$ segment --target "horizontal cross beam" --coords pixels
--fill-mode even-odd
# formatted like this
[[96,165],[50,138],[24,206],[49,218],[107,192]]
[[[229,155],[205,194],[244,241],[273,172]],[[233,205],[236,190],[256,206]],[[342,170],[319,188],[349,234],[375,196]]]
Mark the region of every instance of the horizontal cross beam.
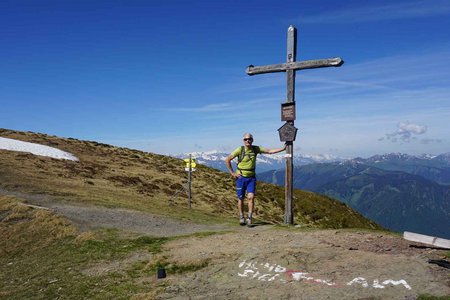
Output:
[[329,67],[339,67],[345,62],[339,57],[334,58],[302,61],[271,65],[261,66],[256,66],[251,65],[247,67],[246,72],[249,76],[260,74],[280,72],[284,72],[290,70],[298,70],[318,68]]

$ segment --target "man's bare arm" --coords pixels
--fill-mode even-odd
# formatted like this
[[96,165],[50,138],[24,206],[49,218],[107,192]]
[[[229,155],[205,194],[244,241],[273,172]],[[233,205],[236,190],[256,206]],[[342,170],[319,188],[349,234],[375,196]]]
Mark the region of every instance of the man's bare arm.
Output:
[[241,176],[240,174],[234,172],[234,171],[231,164],[231,160],[232,160],[235,158],[231,155],[230,155],[225,159],[225,163],[227,167],[227,168],[232,176],[232,177],[237,178]]
[[265,149],[264,153],[263,151],[262,153],[267,154],[273,154],[281,152],[285,150],[286,150],[286,145],[285,143],[284,147],[275,149]]

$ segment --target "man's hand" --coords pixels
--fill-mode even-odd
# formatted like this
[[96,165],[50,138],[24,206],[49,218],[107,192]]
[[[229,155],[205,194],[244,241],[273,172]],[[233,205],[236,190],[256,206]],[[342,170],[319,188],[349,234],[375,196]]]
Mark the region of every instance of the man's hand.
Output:
[[241,174],[233,172],[232,171],[231,176],[235,179],[236,179],[242,176],[241,175]]

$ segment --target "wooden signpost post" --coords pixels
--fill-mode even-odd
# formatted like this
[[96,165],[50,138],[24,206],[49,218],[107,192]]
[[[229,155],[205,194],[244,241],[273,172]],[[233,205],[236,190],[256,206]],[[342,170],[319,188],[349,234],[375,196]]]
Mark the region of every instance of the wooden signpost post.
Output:
[[297,29],[292,26],[288,28],[287,45],[287,62],[282,64],[278,64],[262,66],[256,66],[250,65],[246,70],[247,75],[253,75],[278,72],[287,72],[287,98],[286,103],[283,103],[281,109],[281,120],[287,122],[279,130],[280,140],[287,143],[286,156],[285,194],[285,209],[284,224],[294,224],[293,213],[293,143],[295,139],[297,130],[294,126],[294,121],[296,116],[295,109],[295,77],[296,71],[307,69],[330,67],[340,67],[344,62],[340,57],[334,58],[302,61],[296,62]]
[[192,154],[189,154],[189,158],[188,159],[184,159],[184,161],[186,164],[185,170],[188,172],[188,181],[187,185],[188,185],[187,191],[188,195],[188,207],[190,210],[191,206],[191,173],[196,170],[196,164],[195,159],[192,158]]

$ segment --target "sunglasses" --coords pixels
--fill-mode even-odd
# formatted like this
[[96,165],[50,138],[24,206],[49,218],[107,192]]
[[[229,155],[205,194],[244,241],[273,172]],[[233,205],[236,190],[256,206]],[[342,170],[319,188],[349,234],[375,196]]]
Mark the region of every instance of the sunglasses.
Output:
[[245,138],[242,140],[247,141],[253,141],[253,138]]

